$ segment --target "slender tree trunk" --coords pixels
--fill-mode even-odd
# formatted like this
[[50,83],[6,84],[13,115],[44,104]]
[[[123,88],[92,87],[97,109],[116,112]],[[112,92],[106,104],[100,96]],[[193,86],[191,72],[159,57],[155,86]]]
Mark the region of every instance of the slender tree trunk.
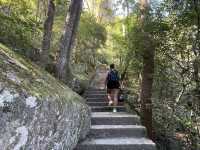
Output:
[[37,4],[36,15],[36,21],[37,23],[38,19],[40,8],[40,0],[37,0]]
[[200,69],[199,65],[200,67],[200,9],[199,9],[200,7],[198,7],[200,3],[200,1],[198,0],[194,0],[193,4],[194,2],[194,5],[197,19],[196,17],[196,19],[197,25],[196,23],[197,27],[197,33],[195,42],[194,53],[196,57],[193,63],[194,73],[193,72],[195,83],[196,81],[196,90],[199,91],[200,91],[200,77],[199,75]]
[[140,96],[142,104],[142,116],[143,114],[142,120],[143,124],[147,127],[147,131],[150,138],[154,137],[153,136],[152,131],[152,103],[151,99],[152,93],[153,77],[154,71],[154,50],[152,49],[153,50],[146,51],[144,55],[146,55],[143,59],[143,65],[142,79],[141,92],[141,96]]
[[148,12],[149,6],[148,0],[141,0],[141,7],[140,5],[141,13],[141,17],[142,31],[146,38],[145,37],[144,42],[148,40],[148,48],[146,47],[144,48],[143,57],[143,63],[142,80],[140,97],[142,105],[142,123],[146,126],[148,134],[148,136],[152,139],[153,139],[152,124],[152,103],[151,99],[152,93],[153,77],[154,73],[154,49],[155,49],[152,43],[150,35],[143,30],[143,25],[147,19]]
[[193,74],[196,85],[196,90],[199,91],[200,89],[200,76],[199,75],[200,69],[199,65],[200,67],[200,56],[196,56],[195,60],[193,62],[193,67],[194,71]]
[[48,11],[47,18],[44,23],[44,32],[42,44],[42,51],[41,56],[40,60],[41,58],[41,63],[43,64],[41,64],[45,69],[47,62],[48,64],[49,57],[49,53],[51,40],[53,25],[55,13],[55,7],[54,0],[49,0]]
[[130,60],[128,60],[126,66],[125,64],[125,69],[123,71],[121,75],[121,80],[123,81],[127,73],[128,69],[130,65]]
[[61,38],[60,45],[60,53],[58,58],[57,67],[57,77],[61,80],[67,83],[68,81],[71,77],[70,62],[71,52],[74,44],[75,38],[76,33],[79,22],[82,9],[82,5],[83,1],[81,0],[71,0],[68,16],[66,18],[66,22],[65,26],[64,33]]

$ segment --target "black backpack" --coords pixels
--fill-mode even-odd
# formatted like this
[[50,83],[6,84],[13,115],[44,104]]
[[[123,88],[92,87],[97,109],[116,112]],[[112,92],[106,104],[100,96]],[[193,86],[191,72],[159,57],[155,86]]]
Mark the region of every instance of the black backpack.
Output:
[[118,81],[119,81],[118,72],[115,70],[111,70],[108,74],[108,81],[115,81],[113,82]]

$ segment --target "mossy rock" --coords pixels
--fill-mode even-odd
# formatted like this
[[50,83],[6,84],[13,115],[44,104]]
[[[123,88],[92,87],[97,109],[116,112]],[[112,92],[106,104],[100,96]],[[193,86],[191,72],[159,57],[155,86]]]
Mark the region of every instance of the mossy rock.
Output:
[[0,45],[0,145],[1,149],[17,149],[15,150],[24,149],[58,149],[56,150],[65,149],[72,150],[76,145],[79,140],[85,137],[90,128],[90,111],[83,98],[76,94],[72,90],[30,61],[18,55],[13,51],[1,44]]

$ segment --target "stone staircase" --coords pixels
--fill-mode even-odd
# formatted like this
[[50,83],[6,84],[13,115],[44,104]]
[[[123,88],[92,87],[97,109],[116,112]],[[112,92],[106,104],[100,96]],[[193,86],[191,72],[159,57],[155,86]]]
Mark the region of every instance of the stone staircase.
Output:
[[108,106],[108,103],[106,99],[106,91],[97,89],[88,89],[85,95],[87,100],[87,104],[91,107],[92,112],[91,125],[92,123],[91,130],[88,136],[85,140],[80,142],[74,150],[156,150],[156,146],[152,141],[147,138],[146,131],[145,127],[141,126],[140,119],[137,115],[131,114],[126,113],[125,106],[124,108],[123,103],[119,103],[117,108],[118,112],[114,113],[112,112],[113,106]]

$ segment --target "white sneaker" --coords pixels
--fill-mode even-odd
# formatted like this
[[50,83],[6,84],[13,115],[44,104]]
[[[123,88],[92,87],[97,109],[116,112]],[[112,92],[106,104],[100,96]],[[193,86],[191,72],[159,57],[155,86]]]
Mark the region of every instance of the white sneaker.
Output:
[[116,108],[113,108],[113,111],[114,113],[118,111],[117,110]]
[[113,103],[113,101],[109,101],[108,105],[111,106]]

